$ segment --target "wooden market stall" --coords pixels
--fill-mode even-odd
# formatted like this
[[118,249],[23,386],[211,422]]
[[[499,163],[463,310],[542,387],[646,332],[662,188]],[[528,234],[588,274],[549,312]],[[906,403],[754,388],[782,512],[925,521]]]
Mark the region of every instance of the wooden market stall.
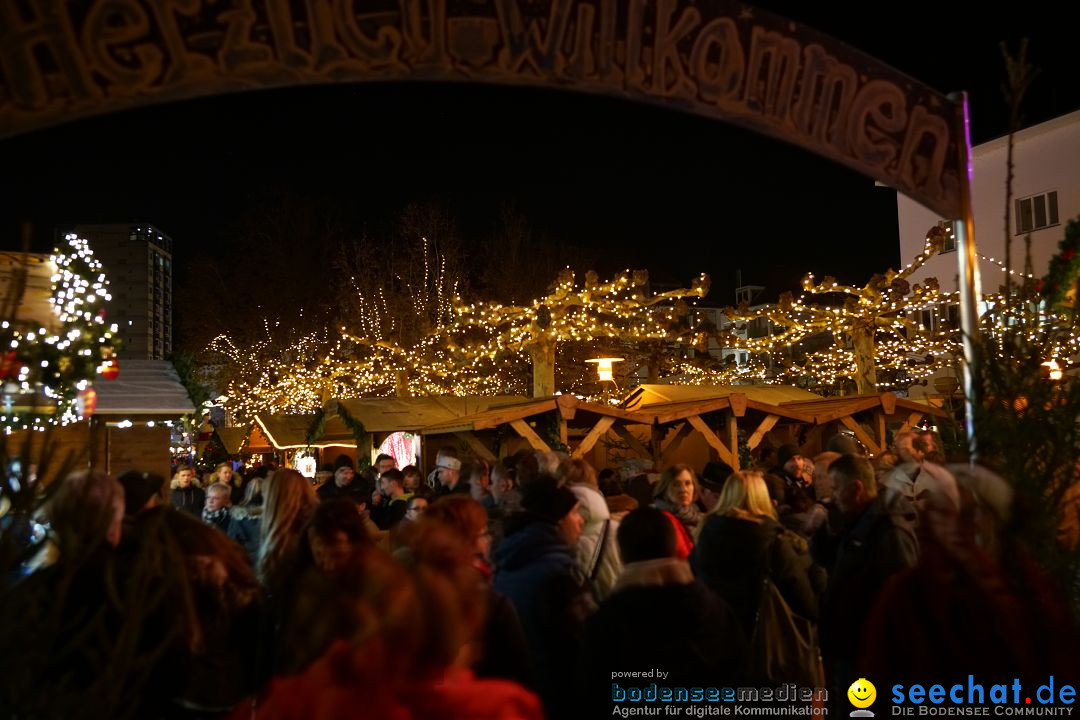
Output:
[[569,395],[518,401],[430,425],[418,430],[426,438],[458,443],[470,453],[492,462],[525,446],[539,451],[562,450],[574,457],[586,457],[597,467],[605,467],[630,457],[641,459],[659,469],[681,461],[697,468],[716,458],[736,469],[740,468],[739,446],[752,451],[767,440],[773,447],[788,442],[798,444],[805,455],[817,454],[831,436],[844,431],[852,431],[873,455],[885,446],[887,426],[907,430],[926,416],[945,416],[942,410],[887,394],[826,399],[804,390],[782,386],[679,386],[645,385],[637,387],[618,407],[587,402]]
[[[358,398],[335,400],[327,403],[322,415],[256,415],[256,426],[274,450],[289,454],[308,448],[321,450],[321,462],[333,462],[338,455],[347,455],[355,461],[362,457],[369,461],[391,434],[400,433],[408,435],[408,442],[413,442],[414,454],[422,464],[425,458],[434,457],[434,452],[429,452],[419,430],[430,424],[452,422],[459,417],[522,401],[520,396],[494,396],[489,397]],[[419,439],[414,443],[412,435]]]

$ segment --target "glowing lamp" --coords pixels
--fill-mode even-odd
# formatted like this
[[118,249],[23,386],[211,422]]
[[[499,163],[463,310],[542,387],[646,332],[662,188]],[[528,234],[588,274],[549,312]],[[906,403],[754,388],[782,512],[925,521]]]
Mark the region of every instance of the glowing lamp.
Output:
[[1057,381],[1061,380],[1063,376],[1063,371],[1056,359],[1052,359],[1041,364],[1042,366],[1047,368],[1049,372],[1048,376],[1051,381]]
[[623,358],[613,357],[608,357],[604,358],[597,358],[585,360],[589,363],[597,363],[598,380],[602,382],[609,381],[613,381],[613,363],[623,361]]

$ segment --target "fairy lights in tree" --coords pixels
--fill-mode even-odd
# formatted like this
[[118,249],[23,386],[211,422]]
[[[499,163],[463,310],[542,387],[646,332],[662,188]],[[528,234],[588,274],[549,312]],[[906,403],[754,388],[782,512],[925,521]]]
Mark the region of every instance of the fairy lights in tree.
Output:
[[646,289],[648,276],[646,272],[623,273],[610,283],[600,283],[593,272],[579,288],[572,272],[561,274],[552,292],[524,306],[505,306],[496,303],[456,304],[446,316],[446,285],[437,280],[430,294],[413,294],[415,311],[433,319],[434,327],[407,347],[396,342],[383,308],[391,306],[380,299],[364,299],[357,307],[368,309],[358,324],[368,332],[364,335],[342,326],[332,347],[321,334],[306,336],[281,347],[273,342],[274,330],[267,324],[267,339],[242,350],[227,336],[216,338],[210,347],[241,371],[228,385],[229,409],[241,419],[250,419],[256,412],[303,413],[321,407],[327,399],[356,397],[521,394],[526,393],[531,362],[534,393],[554,394],[555,351],[560,344],[612,338],[624,343],[683,338],[691,334],[686,298],[702,297],[708,290],[708,276],[701,276],[688,288],[648,296]]
[[43,429],[48,425],[60,425],[79,420],[94,404],[92,384],[96,375],[115,366],[116,325],[106,324],[105,306],[111,299],[109,284],[102,267],[84,239],[70,233],[49,259],[52,266],[50,303],[54,320],[45,327],[41,323],[17,319],[17,309],[21,296],[12,303],[11,317],[0,322],[0,386],[2,402],[0,422],[7,433],[15,429]]
[[944,230],[935,226],[927,235],[923,251],[900,272],[890,270],[883,275],[876,275],[863,287],[846,286],[827,276],[818,284],[810,273],[802,281],[802,292],[797,298],[788,292],[781,296],[779,303],[751,311],[746,305],[724,311],[733,322],[743,323],[764,318],[776,329],[777,333],[758,338],[743,338],[730,331],[722,340],[726,346],[773,354],[824,333],[831,333],[836,346],[833,350],[809,353],[801,363],[792,363],[786,374],[810,377],[814,385],[832,385],[844,378],[854,378],[859,393],[874,393],[887,386],[878,379],[878,370],[893,370],[893,378],[926,376],[952,359],[951,354],[959,348],[956,332],[950,328],[932,329],[913,319],[923,312],[935,314],[955,301],[955,293],[942,293],[934,277],[912,287],[906,279],[942,249],[945,238]]
[[690,287],[649,296],[646,291],[649,276],[646,271],[623,272],[610,282],[601,284],[595,272],[587,273],[583,284],[578,288],[573,271],[561,272],[551,293],[527,305],[507,306],[496,303],[458,304],[450,335],[452,340],[451,355],[459,366],[516,354],[527,354],[533,366],[533,395],[537,398],[555,393],[555,356],[560,343],[585,342],[608,338],[633,343],[654,340],[669,340],[691,335],[687,298],[701,298],[708,292],[710,282],[707,275],[700,275]]

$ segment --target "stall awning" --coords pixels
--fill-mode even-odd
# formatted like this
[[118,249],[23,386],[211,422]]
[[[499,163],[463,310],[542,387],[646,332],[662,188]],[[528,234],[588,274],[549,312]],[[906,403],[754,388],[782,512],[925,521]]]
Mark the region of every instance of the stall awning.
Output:
[[243,444],[249,435],[251,430],[251,426],[238,426],[220,427],[215,430],[224,447],[226,452],[230,455],[236,455],[240,454]]
[[114,380],[97,379],[93,384],[97,395],[96,416],[160,416],[173,417],[195,413],[195,408],[172,363],[164,360],[123,360],[118,378]]
[[761,385],[732,385],[726,386],[643,384],[633,389],[619,405],[625,410],[639,410],[655,405],[678,403],[700,402],[729,397],[734,394],[744,395],[748,400],[767,405],[778,405],[789,402],[821,400],[821,396],[803,389],[787,386]]

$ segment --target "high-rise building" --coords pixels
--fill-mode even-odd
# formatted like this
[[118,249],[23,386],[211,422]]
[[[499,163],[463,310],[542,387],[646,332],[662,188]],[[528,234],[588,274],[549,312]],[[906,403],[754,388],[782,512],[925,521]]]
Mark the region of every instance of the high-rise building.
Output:
[[118,353],[121,358],[162,360],[168,359],[172,351],[172,239],[151,225],[141,224],[100,224],[75,226],[74,232],[87,240],[96,257],[103,265],[109,280],[112,299],[108,311],[109,322],[117,323],[122,344]]

